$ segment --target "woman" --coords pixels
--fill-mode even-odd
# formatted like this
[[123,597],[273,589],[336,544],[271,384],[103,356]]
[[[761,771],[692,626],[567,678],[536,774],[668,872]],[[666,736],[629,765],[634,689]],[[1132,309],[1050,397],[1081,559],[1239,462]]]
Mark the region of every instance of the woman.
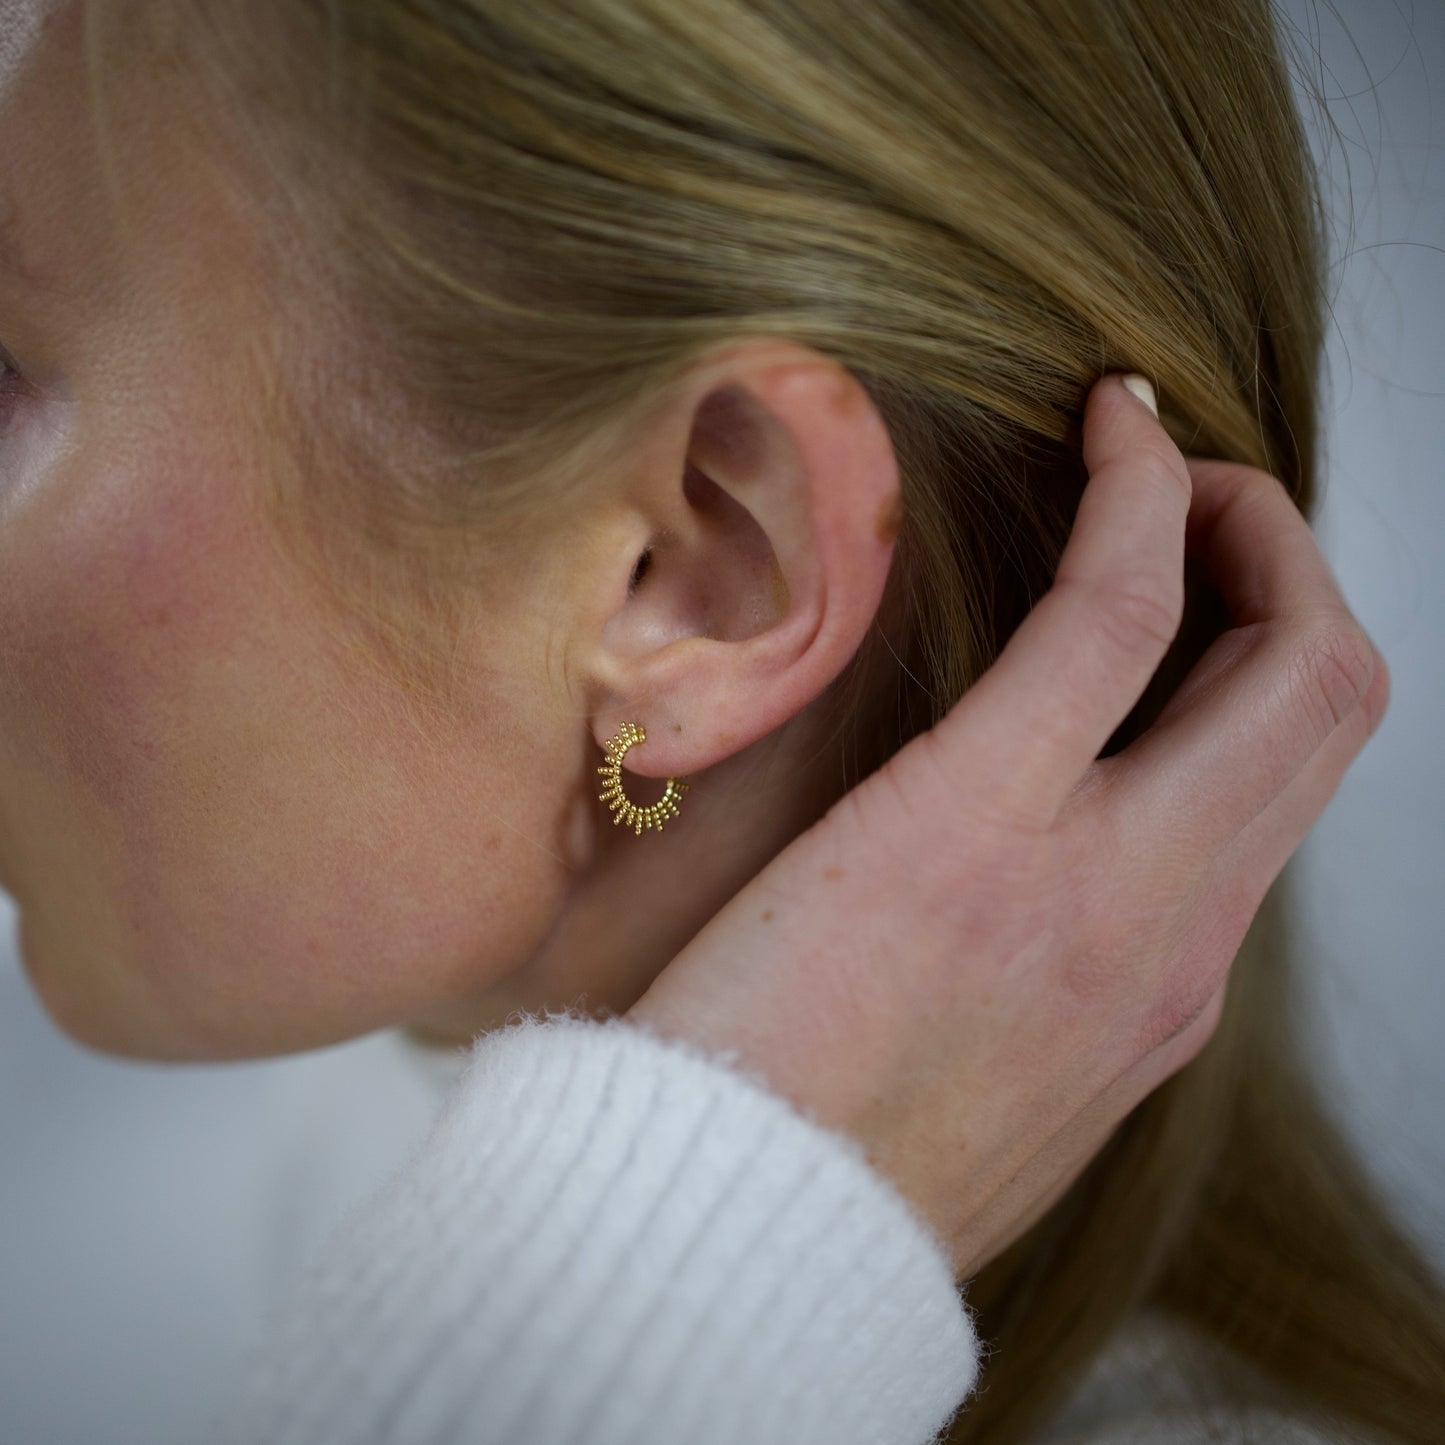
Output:
[[[1194,779],[1232,735],[1209,699],[1285,697],[1303,655],[1337,742],[1271,729],[1245,803],[1284,806],[1296,841],[1383,705],[1383,673],[1331,601],[1325,638],[1303,631],[1326,586],[1272,489],[1222,462],[1187,468],[1203,516],[1253,517],[1265,540],[1197,527],[1224,605],[1198,584],[1177,645],[1132,713],[1173,627],[1187,493],[1183,458],[1113,382],[1080,406],[1100,370],[1127,365],[1158,379],[1169,433],[1189,450],[1273,474],[1308,504],[1321,302],[1313,194],[1267,11],[1223,2],[1161,17],[1149,6],[552,5],[217,4],[48,7],[9,89],[7,334],[15,365],[4,589],[10,771],[4,881],[22,905],[26,967],[59,1025],[98,1048],[152,1057],[225,1058],[306,1048],[393,1024],[458,1044],[484,1032],[474,1068],[414,1167],[337,1245],[352,1295],[326,1278],[295,1317],[376,1349],[307,1358],[280,1407],[319,1438],[545,1438],[527,1411],[592,1406],[617,1431],[631,1351],[578,1392],[548,1388],[547,1358],[514,1351],[511,1436],[456,1435],[507,1379],[424,1370],[438,1320],[483,1331],[485,1262],[427,1253],[436,1164],[479,1163],[540,1041],[507,1018],[575,1004],[628,1020],[549,1025],[542,1050],[615,1048],[674,1081],[704,1061],[663,1039],[733,1056],[777,1093],[730,1087],[876,1221],[888,1211],[904,1295],[943,1319],[938,1262],[969,1283],[944,1354],[912,1356],[943,1389],[910,1415],[906,1390],[871,1397],[905,1439],[974,1384],[970,1339],[994,1352],[950,1439],[1025,1439],[1042,1429],[1121,1325],[1151,1307],[1251,1367],[1214,1372],[1246,1429],[1253,1405],[1331,1412],[1352,1430],[1433,1439],[1441,1409],[1439,1296],[1334,1141],[1294,1062],[1283,959],[1263,928],[1222,991],[1222,972],[1272,870],[1232,857],[1219,882],[1246,876],[1209,939],[1157,928],[1161,894],[1215,866]],[[819,900],[825,847],[887,793],[882,764],[964,698],[1014,721],[952,738],[965,765],[1007,790],[1039,764],[1057,809],[1086,807],[1190,719],[1193,769],[1152,754],[1187,827],[1152,826],[1095,862],[1124,889],[1068,975],[1114,1020],[1104,942],[1133,945],[1156,971],[1104,1085],[1031,1043],[1010,1087],[918,1067],[910,1032],[870,1033],[891,987],[856,1003],[857,970],[796,967],[822,920],[860,914]],[[1057,1069],[1026,1158],[1008,1154],[1016,1119],[999,1107],[990,1176],[927,1169],[999,1100],[1018,1106],[1046,1060]],[[639,774],[689,783],[660,839],[607,828],[597,775],[620,757],[632,797]],[[1075,576],[1117,598],[1121,565],[1153,579],[1123,630],[1077,586],[1041,608],[1087,479]],[[877,1323],[889,1295],[861,1258],[852,1316],[831,1292],[832,1335],[797,1324],[785,1361],[844,1358],[854,1316]],[[1007,919],[1041,891],[1042,863],[991,874],[992,850],[959,869],[959,885]],[[1054,706],[1026,708],[1002,647],[1015,632],[1060,684]],[[780,1036],[760,976],[797,990]],[[1233,613],[1231,629],[1160,718],[1161,705]],[[904,991],[906,1020],[933,1023],[935,995]],[[773,920],[759,897],[772,859],[785,871]],[[795,1402],[756,1394],[795,1440]],[[1303,802],[1286,785],[1329,746]],[[1132,637],[1124,670],[1091,649]],[[741,922],[789,929],[762,951]],[[687,1176],[653,1202],[699,1198]],[[442,1203],[481,1193],[452,1175]]]

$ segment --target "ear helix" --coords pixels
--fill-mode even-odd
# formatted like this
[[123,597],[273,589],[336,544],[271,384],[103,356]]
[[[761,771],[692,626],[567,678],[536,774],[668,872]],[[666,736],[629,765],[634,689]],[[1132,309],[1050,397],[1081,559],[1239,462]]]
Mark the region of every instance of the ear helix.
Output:
[[646,741],[645,728],[631,722],[622,724],[618,732],[605,745],[608,761],[596,770],[609,781],[598,797],[612,809],[614,825],[634,826],[639,837],[645,827],[661,830],[666,819],[678,816],[678,800],[689,785],[674,778],[667,778],[664,795],[656,804],[640,809],[627,798],[621,779],[621,765],[627,751],[633,746]]

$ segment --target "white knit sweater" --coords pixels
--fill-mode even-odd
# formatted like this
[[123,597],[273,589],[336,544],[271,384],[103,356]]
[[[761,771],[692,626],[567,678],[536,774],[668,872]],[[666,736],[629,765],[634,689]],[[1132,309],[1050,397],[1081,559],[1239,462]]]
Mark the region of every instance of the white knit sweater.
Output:
[[[756,1445],[922,1445],[935,1440],[975,1387],[982,1346],[940,1240],[850,1137],[823,1128],[739,1067],[615,1017],[603,1023],[568,1015],[517,1022],[446,1060],[451,1083],[435,1129],[385,1187],[349,1214],[276,1316],[245,1393],[215,1431],[229,1445]],[[1047,1437],[1050,1442],[1315,1441],[1322,1439],[1272,1413],[1222,1417],[1172,1383],[1168,1323],[1154,1319],[1120,1343]]]

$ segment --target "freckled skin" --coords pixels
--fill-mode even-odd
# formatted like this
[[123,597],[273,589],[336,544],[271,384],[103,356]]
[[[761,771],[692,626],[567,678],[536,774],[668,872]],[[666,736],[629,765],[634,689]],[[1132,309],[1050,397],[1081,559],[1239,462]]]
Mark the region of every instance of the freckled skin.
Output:
[[564,875],[544,844],[505,850],[499,824],[526,815],[534,759],[566,742],[528,734],[525,684],[478,696],[472,742],[444,765],[410,753],[399,697],[348,661],[297,577],[287,573],[236,499],[254,481],[196,445],[151,450],[137,467],[111,468],[81,449],[47,485],[45,503],[10,519],[0,549],[0,624],[8,641],[0,714],[11,755],[0,800],[7,839],[31,832],[11,883],[20,901],[54,920],[29,962],[43,998],[50,978],[67,972],[63,1025],[105,1048],[208,1057],[309,1046],[390,1022],[463,971],[476,937],[489,937],[497,974],[533,949],[546,925],[545,903]]
[[[86,300],[58,303],[0,277],[0,332],[67,379],[68,398],[20,398],[0,434],[0,872],[25,919],[23,960],[36,991],[65,1031],[98,1049],[153,1057],[234,1057],[314,1047],[433,1010],[450,994],[484,988],[530,955],[550,925],[567,873],[559,836],[568,794],[538,795],[536,777],[581,772],[576,725],[542,669],[537,597],[519,586],[484,599],[498,643],[478,658],[460,730],[418,749],[402,695],[373,669],[273,541],[258,503],[273,459],[250,430],[237,355],[245,324],[235,315],[201,328],[192,318],[215,315],[219,296],[247,297],[237,255],[208,251],[209,237],[230,248],[236,232],[220,198],[176,157],[163,170],[169,202],[136,190],[139,246],[124,258],[95,218],[109,215],[88,136],[75,26],[54,25],[0,94],[6,172],[24,209],[28,248],[97,283]],[[189,230],[159,207],[181,206]]]
[[[104,47],[107,118],[129,223],[122,229],[95,150],[79,0],[55,0],[39,39],[0,83],[0,182],[22,230],[22,249],[59,282],[51,291],[0,270],[0,341],[35,372],[0,414],[0,882],[19,904],[21,957],[37,996],[63,1031],[94,1049],[157,1059],[239,1058],[314,1048],[390,1025],[463,1047],[518,1009],[624,1013],[713,915],[820,813],[817,789],[801,786],[830,729],[808,707],[851,657],[870,618],[885,575],[872,537],[880,485],[897,466],[863,391],[796,349],[752,341],[746,375],[778,397],[820,395],[791,419],[830,487],[773,515],[772,533],[740,528],[736,506],[669,520],[745,560],[727,604],[754,634],[788,607],[813,626],[807,647],[721,653],[682,646],[670,697],[632,664],[668,654],[609,644],[613,621],[637,647],[674,630],[678,615],[646,608],[651,575],[623,602],[660,489],[652,449],[672,450],[684,416],[665,416],[631,459],[532,543],[477,544],[460,603],[464,626],[447,659],[455,693],[447,717],[422,716],[357,627],[292,560],[269,507],[288,458],[266,416],[250,347],[274,315],[311,340],[305,288],[289,292],[262,246],[253,201],[195,129],[169,113],[160,69]],[[654,802],[670,772],[690,779],[682,814],[661,837],[614,828],[597,792],[602,743],[625,717],[648,722],[655,697],[657,734],[629,793]],[[745,432],[755,408],[734,408],[735,464],[771,468],[759,497],[794,496],[796,449],[776,424]],[[724,696],[760,700],[768,725],[749,734],[728,709],[686,711],[686,702],[736,671],[744,680]],[[351,478],[305,476],[319,499],[342,497]]]
[[876,535],[881,543],[890,544],[894,541],[901,527],[904,513],[901,493],[894,493],[884,504],[879,514],[876,526]]

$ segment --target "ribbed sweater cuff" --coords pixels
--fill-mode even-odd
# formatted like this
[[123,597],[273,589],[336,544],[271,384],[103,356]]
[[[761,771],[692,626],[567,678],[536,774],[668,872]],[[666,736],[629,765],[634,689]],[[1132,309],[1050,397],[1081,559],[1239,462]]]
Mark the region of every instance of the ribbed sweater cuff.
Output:
[[626,1020],[522,1016],[522,1022],[479,1038],[430,1135],[391,1183],[348,1216],[275,1318],[239,1410],[223,1424],[223,1438],[247,1445],[439,1445],[774,1445],[922,1445],[935,1440],[977,1380],[979,1341],[941,1241],[850,1137],[821,1127],[739,1067]]

